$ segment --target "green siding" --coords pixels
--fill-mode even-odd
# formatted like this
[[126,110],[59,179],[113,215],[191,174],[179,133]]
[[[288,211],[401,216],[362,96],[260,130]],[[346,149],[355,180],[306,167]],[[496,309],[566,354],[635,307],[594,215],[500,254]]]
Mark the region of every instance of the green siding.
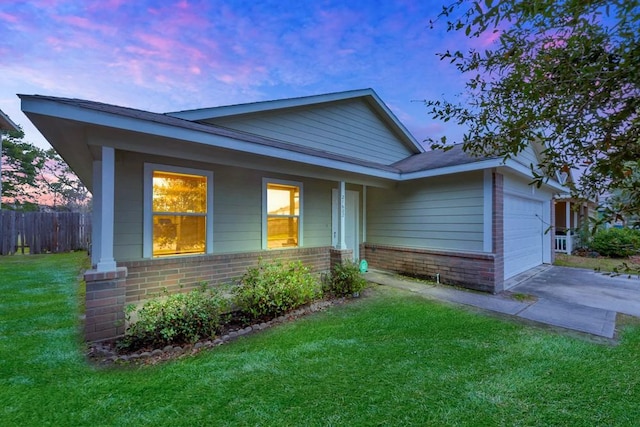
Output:
[[142,164],[134,159],[125,159],[118,153],[115,168],[115,190],[114,213],[114,256],[116,261],[138,259],[142,258],[142,235],[143,207],[142,203],[143,187],[143,169]]
[[116,192],[114,232],[114,255],[117,261],[126,261],[142,259],[143,248],[143,166],[145,162],[214,171],[214,253],[226,253],[256,251],[262,249],[262,177],[303,182],[303,247],[327,246],[331,244],[331,189],[333,182],[253,170],[188,162],[154,156],[142,156],[133,153],[119,152],[116,164]]
[[351,100],[303,109],[269,112],[245,116],[227,117],[211,119],[210,123],[320,150],[383,164],[390,164],[415,154],[399,140],[380,119],[364,102]]
[[452,250],[483,251],[483,172],[471,172],[452,176],[433,178],[401,183],[394,189],[369,188],[367,195],[367,243],[382,244],[433,249]]
[[533,165],[534,169],[535,170],[539,171],[539,168],[537,166],[539,161],[535,150],[532,145],[528,145],[522,152],[518,154],[519,155],[513,158],[518,162],[529,168]]

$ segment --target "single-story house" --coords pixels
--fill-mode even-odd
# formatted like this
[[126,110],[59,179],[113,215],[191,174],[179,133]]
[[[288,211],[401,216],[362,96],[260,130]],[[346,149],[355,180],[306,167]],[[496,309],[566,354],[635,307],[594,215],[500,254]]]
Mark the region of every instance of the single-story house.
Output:
[[93,269],[86,272],[87,292],[86,337],[92,341],[121,334],[124,304],[136,303],[166,288],[171,291],[191,288],[204,281],[211,283],[227,282],[240,275],[260,258],[300,259],[318,271],[327,270],[332,263],[366,258],[370,267],[420,276],[439,276],[440,281],[494,293],[504,290],[505,280],[537,265],[553,262],[553,233],[546,232],[554,222],[553,197],[566,189],[553,179],[540,187],[532,186],[531,164],[536,164],[539,153],[533,145],[515,159],[469,157],[458,145],[448,151],[426,151],[372,89],[365,89],[313,96],[159,114],[91,101],[32,95],[20,95],[24,112],[93,193],[94,219],[92,257]]

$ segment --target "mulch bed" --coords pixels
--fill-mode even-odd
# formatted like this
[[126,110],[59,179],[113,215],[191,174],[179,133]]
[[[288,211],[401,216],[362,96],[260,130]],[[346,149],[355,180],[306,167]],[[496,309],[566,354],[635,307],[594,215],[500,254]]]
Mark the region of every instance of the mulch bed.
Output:
[[159,348],[144,348],[132,353],[119,353],[116,344],[116,340],[105,341],[90,343],[86,355],[90,363],[100,366],[153,365],[170,360],[192,356],[204,350],[213,348],[227,343],[245,335],[252,334],[279,324],[285,323],[316,312],[324,310],[329,307],[344,304],[352,298],[335,298],[317,301],[272,319],[260,321],[250,325],[245,325],[241,321],[233,319],[225,325],[219,335],[193,343],[188,343],[169,345]]

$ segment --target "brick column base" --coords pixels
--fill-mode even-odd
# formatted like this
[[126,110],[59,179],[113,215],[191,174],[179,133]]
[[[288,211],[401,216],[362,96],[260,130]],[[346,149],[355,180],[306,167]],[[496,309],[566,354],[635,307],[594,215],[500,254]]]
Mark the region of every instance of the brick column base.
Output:
[[127,271],[127,267],[119,267],[116,271],[106,272],[98,272],[94,270],[85,271],[84,277],[86,284],[86,297],[85,328],[84,332],[86,341],[97,341],[116,338],[124,333],[124,317]]
[[353,249],[335,249],[331,248],[330,251],[330,268],[332,272],[335,265],[340,265],[352,261],[353,257]]

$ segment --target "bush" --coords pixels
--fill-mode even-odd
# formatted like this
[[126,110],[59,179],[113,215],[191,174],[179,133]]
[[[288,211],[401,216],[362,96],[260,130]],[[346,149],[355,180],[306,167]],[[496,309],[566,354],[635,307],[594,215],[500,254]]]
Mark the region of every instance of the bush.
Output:
[[228,301],[221,297],[216,290],[207,289],[204,285],[200,288],[186,293],[169,294],[146,301],[138,311],[131,305],[127,310],[127,320],[130,320],[133,313],[138,319],[128,327],[123,338],[118,343],[118,348],[128,351],[150,346],[157,347],[177,343],[193,343],[202,338],[214,336],[219,331],[222,315],[228,308]]
[[342,264],[336,264],[328,277],[323,282],[323,290],[335,296],[345,296],[357,294],[364,289],[367,283],[362,274],[357,264],[352,262],[346,262]]
[[272,263],[265,263],[261,260],[258,266],[249,269],[241,279],[239,284],[234,290],[234,302],[243,313],[253,319],[274,317],[308,303],[321,296],[322,292],[316,277],[310,273],[310,269],[298,261],[285,264],[279,261]]
[[591,242],[591,248],[602,255],[617,258],[630,256],[636,254],[640,251],[640,230],[625,228],[610,228],[610,229],[598,231],[594,236]]

